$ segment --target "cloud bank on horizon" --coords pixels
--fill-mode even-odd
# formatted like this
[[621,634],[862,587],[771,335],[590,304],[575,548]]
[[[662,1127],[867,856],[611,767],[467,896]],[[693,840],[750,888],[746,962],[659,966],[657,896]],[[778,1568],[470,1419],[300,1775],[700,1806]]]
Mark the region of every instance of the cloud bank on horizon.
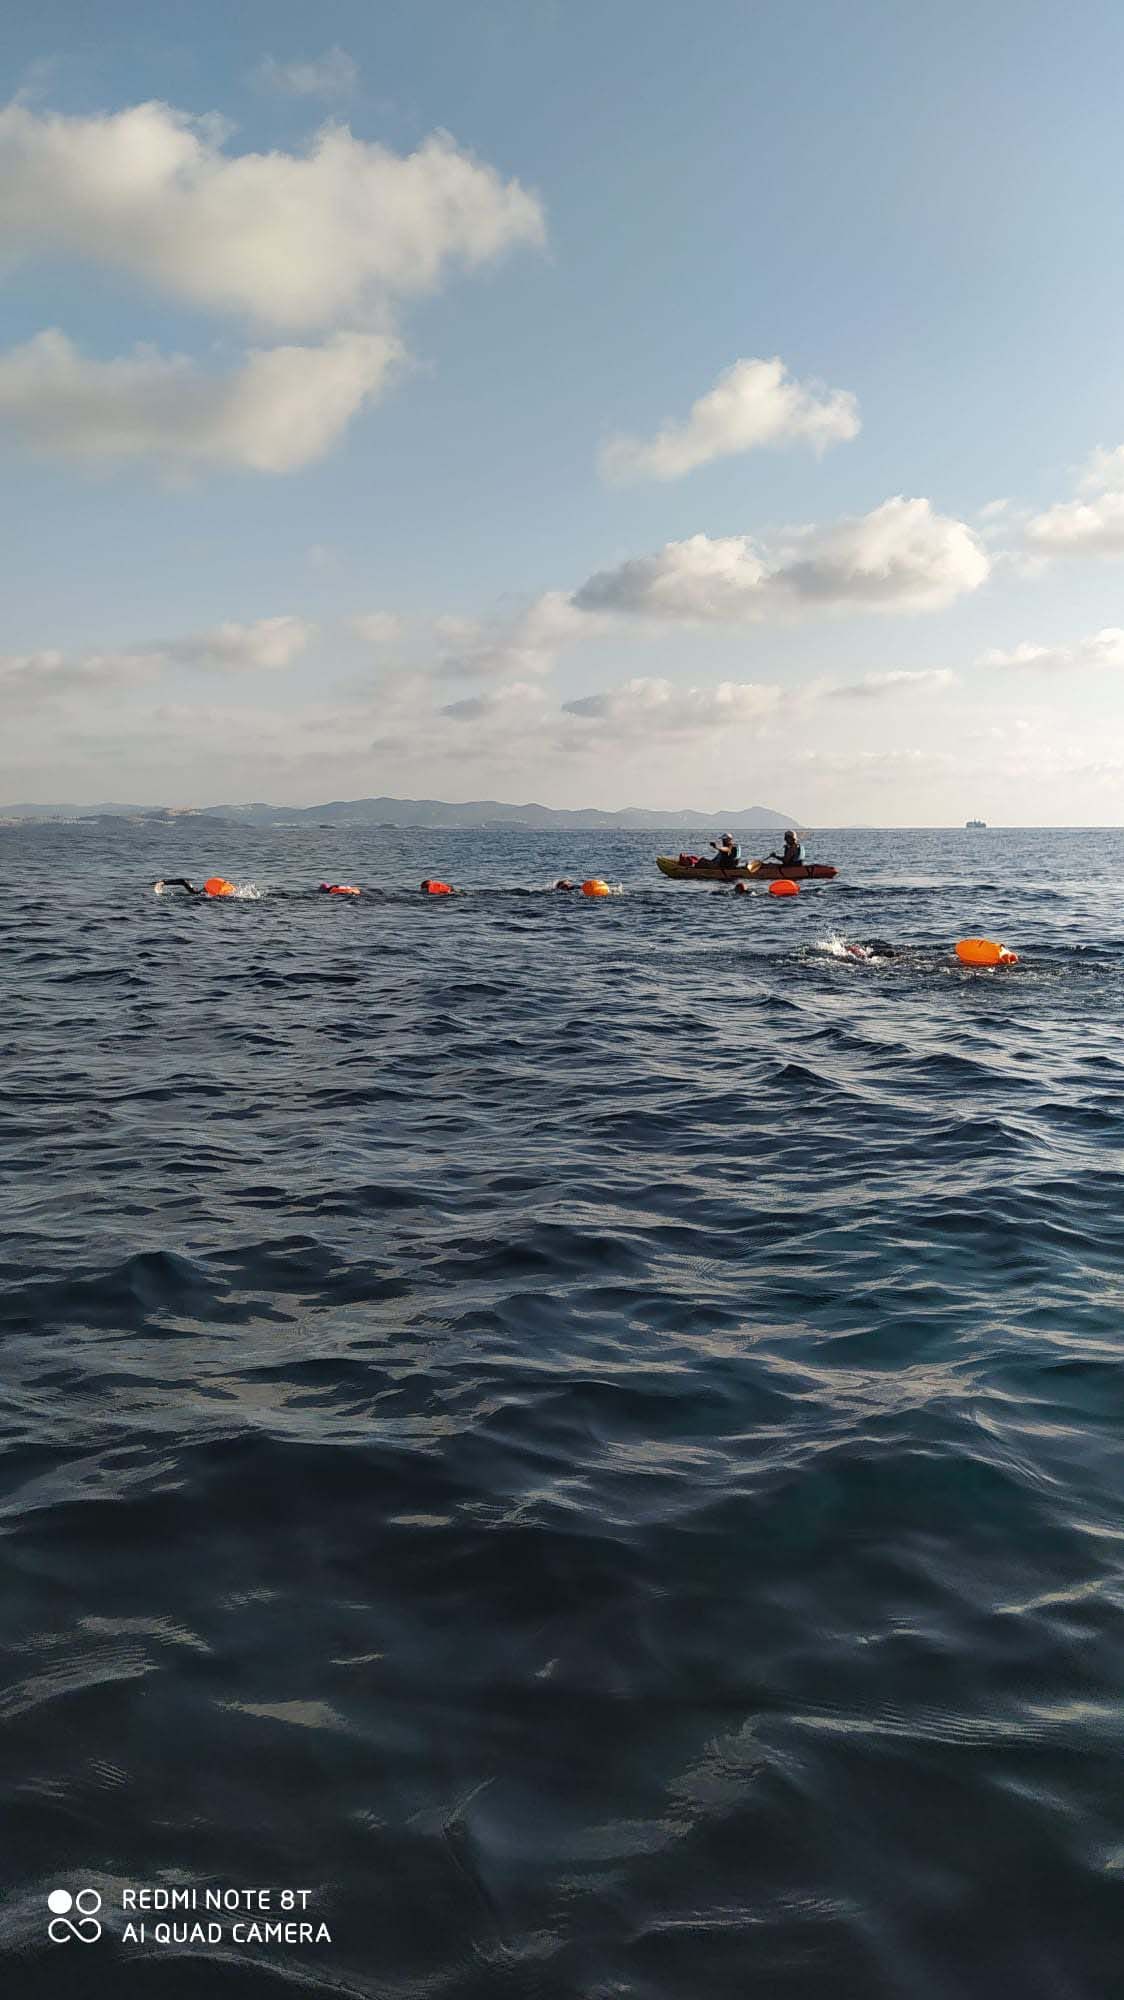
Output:
[[[112,108],[48,109],[30,92],[0,108],[0,255],[22,293],[0,345],[0,431],[12,493],[41,520],[62,584],[12,586],[20,637],[0,659],[0,711],[16,721],[0,769],[8,796],[161,795],[207,803],[256,794],[312,802],[329,790],[540,794],[559,804],[597,804],[627,787],[637,800],[785,792],[809,820],[992,817],[1114,818],[1124,765],[1124,649],[1113,564],[1124,560],[1124,444],[1089,444],[1110,422],[1093,416],[1012,467],[979,434],[970,474],[943,442],[966,385],[963,353],[916,387],[909,350],[886,340],[874,366],[847,324],[845,291],[800,302],[795,199],[782,254],[757,216],[761,264],[727,312],[736,241],[700,217],[702,249],[661,236],[666,337],[646,308],[641,265],[608,283],[595,245],[648,216],[608,145],[587,164],[601,179],[601,205],[576,205],[571,166],[493,110],[457,141],[458,104],[366,105],[371,56],[334,43],[320,52],[274,47],[243,68],[240,118],[122,91]],[[139,595],[102,585],[81,549],[106,515],[133,559]],[[638,106],[627,113],[656,174],[656,132]],[[712,292],[671,275],[695,256]],[[542,85],[563,111],[574,77]],[[701,171],[711,140],[700,122],[691,158]]]

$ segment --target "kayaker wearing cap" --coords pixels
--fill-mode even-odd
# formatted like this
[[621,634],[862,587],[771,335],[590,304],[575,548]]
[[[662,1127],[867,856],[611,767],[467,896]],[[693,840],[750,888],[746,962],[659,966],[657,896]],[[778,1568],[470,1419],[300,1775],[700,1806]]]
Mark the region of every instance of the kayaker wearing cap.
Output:
[[715,851],[718,863],[724,867],[732,867],[738,864],[740,850],[731,833],[727,832],[723,834],[718,842],[711,840],[709,844]]

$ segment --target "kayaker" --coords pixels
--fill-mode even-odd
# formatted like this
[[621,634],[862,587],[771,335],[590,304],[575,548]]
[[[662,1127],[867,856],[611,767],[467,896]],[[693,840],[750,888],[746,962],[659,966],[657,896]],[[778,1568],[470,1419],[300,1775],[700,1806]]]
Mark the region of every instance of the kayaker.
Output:
[[784,850],[782,854],[771,852],[768,858],[781,862],[783,866],[789,867],[806,864],[806,852],[804,843],[793,830],[786,830],[784,836]]
[[709,844],[715,851],[718,864],[724,867],[733,867],[737,865],[739,860],[739,847],[731,834],[727,832],[722,835],[720,841],[711,840]]

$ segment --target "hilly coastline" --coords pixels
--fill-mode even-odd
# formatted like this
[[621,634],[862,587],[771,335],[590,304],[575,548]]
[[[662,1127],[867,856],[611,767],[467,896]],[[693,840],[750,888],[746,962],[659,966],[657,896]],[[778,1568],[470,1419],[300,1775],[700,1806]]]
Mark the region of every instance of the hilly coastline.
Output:
[[93,805],[55,804],[15,804],[0,808],[0,820],[52,820],[85,821],[109,818],[151,822],[195,817],[249,824],[318,824],[459,829],[512,825],[543,829],[623,828],[650,829],[685,826],[720,829],[775,829],[801,824],[798,816],[760,805],[721,811],[678,809],[654,810],[631,807],[614,810],[551,808],[533,803],[514,805],[492,800],[453,803],[429,799],[416,800],[376,797],[291,808],[262,802],[199,808],[107,803]]

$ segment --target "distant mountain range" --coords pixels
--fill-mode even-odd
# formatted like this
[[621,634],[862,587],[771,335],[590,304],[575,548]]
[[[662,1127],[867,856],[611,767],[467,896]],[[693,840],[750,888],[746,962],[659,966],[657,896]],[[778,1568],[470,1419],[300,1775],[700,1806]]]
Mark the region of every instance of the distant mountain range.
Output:
[[254,803],[203,808],[150,807],[111,803],[83,806],[68,804],[17,804],[0,808],[0,820],[88,820],[106,817],[159,822],[194,817],[260,825],[301,823],[450,829],[510,825],[547,829],[625,828],[642,829],[681,827],[725,829],[777,829],[800,824],[798,816],[761,806],[713,812],[682,809],[657,811],[635,808],[605,811],[591,809],[561,810],[535,804],[513,805],[487,800],[453,804],[436,800],[410,800],[376,797],[301,808]]

